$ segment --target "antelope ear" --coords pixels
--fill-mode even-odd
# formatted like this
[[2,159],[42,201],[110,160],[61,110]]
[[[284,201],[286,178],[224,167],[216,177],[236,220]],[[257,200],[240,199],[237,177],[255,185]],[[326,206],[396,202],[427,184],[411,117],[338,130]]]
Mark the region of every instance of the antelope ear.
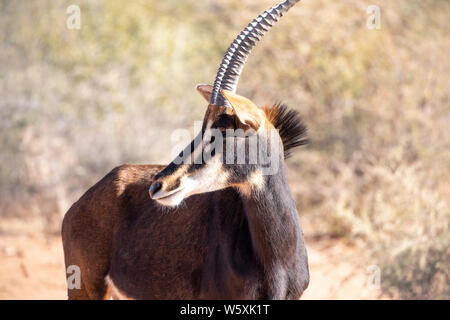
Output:
[[208,103],[210,102],[211,94],[212,94],[213,86],[204,84],[198,84],[196,88],[199,93],[203,96]]
[[261,109],[248,99],[244,97],[227,90],[221,90],[222,93],[226,100],[230,103],[232,107],[234,112],[242,124],[250,127],[257,131],[264,122],[265,118]]

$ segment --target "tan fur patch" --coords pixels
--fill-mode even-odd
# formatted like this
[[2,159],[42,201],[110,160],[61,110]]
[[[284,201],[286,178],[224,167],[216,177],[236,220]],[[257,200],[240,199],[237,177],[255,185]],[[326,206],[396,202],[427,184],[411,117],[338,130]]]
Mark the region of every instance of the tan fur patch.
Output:
[[163,186],[162,187],[164,191],[169,192],[177,188],[176,186],[178,181],[184,176],[185,176],[188,166],[186,165],[180,165],[176,170],[176,171],[169,175],[161,179],[162,184]]
[[261,171],[259,170],[255,170],[257,171],[252,172],[245,183],[237,185],[238,190],[245,196],[250,196],[252,192],[258,192],[264,189],[264,177]]
[[234,110],[236,115],[242,123],[247,125],[256,130],[257,130],[264,125],[265,115],[263,111],[259,108],[250,100],[244,97],[227,90],[222,90],[222,93],[228,102],[230,103]]

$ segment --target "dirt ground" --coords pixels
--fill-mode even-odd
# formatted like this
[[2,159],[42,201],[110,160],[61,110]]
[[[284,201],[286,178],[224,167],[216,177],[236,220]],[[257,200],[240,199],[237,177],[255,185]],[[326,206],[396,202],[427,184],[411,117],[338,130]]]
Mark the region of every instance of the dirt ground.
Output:
[[[49,236],[44,233],[27,231],[26,229],[33,229],[30,224],[25,228],[20,225],[20,231],[14,230],[14,223],[8,232],[4,221],[0,221],[3,224],[0,229],[0,299],[66,299],[66,291],[63,255],[61,239],[58,235]],[[383,298],[376,287],[367,285],[369,263],[364,263],[359,255],[355,255],[354,249],[343,244],[339,240],[326,239],[316,240],[306,234],[310,271],[310,284],[301,299],[376,299]]]

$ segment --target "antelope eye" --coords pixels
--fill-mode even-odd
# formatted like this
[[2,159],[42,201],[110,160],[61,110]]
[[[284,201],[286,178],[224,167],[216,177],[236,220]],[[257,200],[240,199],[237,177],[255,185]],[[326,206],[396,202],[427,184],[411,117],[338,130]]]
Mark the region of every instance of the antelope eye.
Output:
[[226,114],[221,114],[213,124],[213,127],[219,130],[223,133],[227,129],[234,128],[235,124],[235,123],[234,119],[230,116]]

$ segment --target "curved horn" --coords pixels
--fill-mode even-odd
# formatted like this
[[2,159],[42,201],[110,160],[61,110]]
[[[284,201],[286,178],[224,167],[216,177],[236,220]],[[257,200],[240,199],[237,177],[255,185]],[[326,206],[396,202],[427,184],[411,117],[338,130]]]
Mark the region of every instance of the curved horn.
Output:
[[238,84],[239,78],[245,63],[251,51],[265,34],[282,16],[287,11],[300,0],[286,0],[281,3],[264,12],[255,19],[237,36],[228,49],[222,61],[215,80],[213,90],[209,104],[220,106],[227,104],[219,90],[223,89],[235,92]]

